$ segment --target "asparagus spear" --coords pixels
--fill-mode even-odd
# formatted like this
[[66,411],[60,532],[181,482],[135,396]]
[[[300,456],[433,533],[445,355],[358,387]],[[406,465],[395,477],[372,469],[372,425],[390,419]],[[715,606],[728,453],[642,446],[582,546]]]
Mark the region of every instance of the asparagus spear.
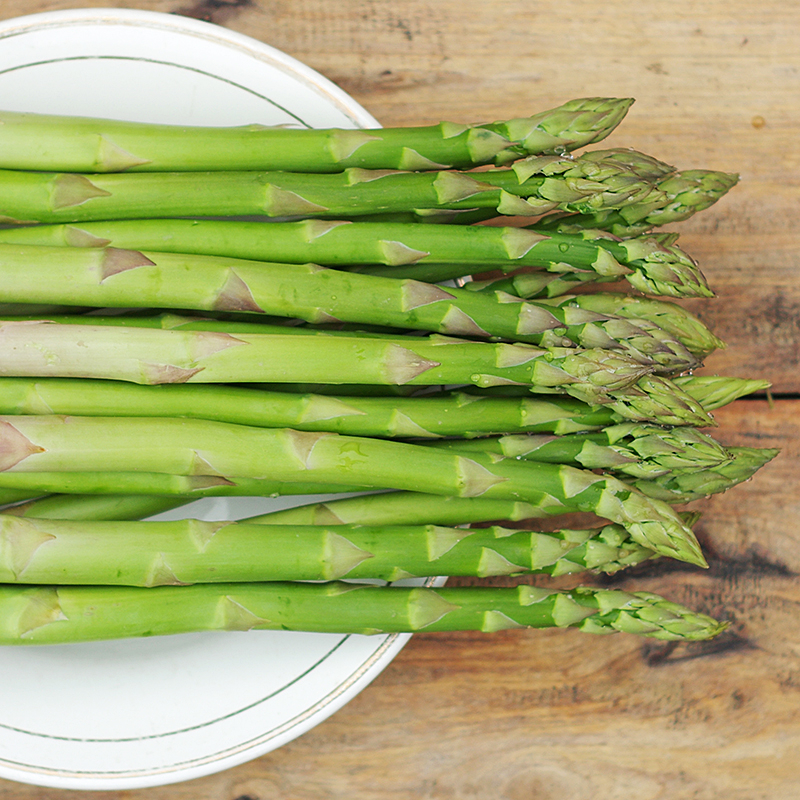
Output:
[[[517,521],[548,517],[550,508],[519,501],[476,497],[467,498],[433,495],[419,492],[388,491],[344,496],[273,511],[243,520],[251,524],[333,525],[346,524],[387,525],[440,525],[452,527],[478,522]],[[50,494],[4,509],[3,514],[37,518],[84,520],[105,519],[109,520],[140,519],[178,506],[172,504],[191,502],[192,498],[163,495],[101,494]],[[680,515],[691,528],[699,515],[691,517]]]
[[98,472],[124,470],[224,479],[253,478],[290,482],[295,481],[339,484],[353,488],[402,489],[443,495],[497,497],[591,512],[625,526],[636,541],[659,552],[701,565],[705,562],[693,534],[667,505],[646,498],[621,481],[568,466],[520,461],[493,462],[479,454],[467,456],[423,446],[371,438],[300,432],[288,429],[266,429],[199,420],[178,419],[27,416],[0,417],[0,465],[6,472]]
[[649,368],[623,355],[599,349],[539,348],[522,344],[497,344],[442,337],[373,338],[362,336],[301,336],[289,334],[227,334],[204,331],[166,330],[147,328],[19,321],[0,323],[0,376],[77,377],[123,380],[143,384],[182,383],[313,382],[439,385],[444,384],[494,385],[510,382],[561,390],[591,402],[605,399],[608,392],[627,386],[648,372]]
[[[315,263],[327,266],[382,265],[399,269],[384,270],[385,274],[400,274],[406,269],[429,262],[438,265],[464,265],[467,273],[477,267],[545,266],[552,261],[569,261],[574,252],[577,265],[588,269],[601,256],[590,238],[580,235],[545,235],[517,227],[471,226],[308,219],[293,221],[274,221],[268,226],[256,221],[220,219],[180,219],[168,218],[84,222],[79,224],[47,224],[8,228],[0,231],[0,241],[11,244],[83,247],[104,247],[190,254],[215,255],[236,258],[298,264]],[[624,274],[625,270],[606,257],[612,275]]]
[[489,632],[510,628],[574,627],[593,634],[620,631],[666,640],[696,640],[714,637],[727,625],[646,592],[633,593],[580,587],[564,593],[530,586],[511,588],[470,587],[437,589],[389,587],[337,582],[321,583],[279,582],[254,584],[200,584],[192,586],[136,587],[102,587],[0,586],[0,644],[48,644],[170,634],[206,630],[258,630],[269,629],[368,634],[423,631],[474,630]]
[[180,170],[251,170],[258,169],[327,172],[352,167],[379,169],[429,169],[433,167],[469,167],[493,162],[502,164],[528,154],[565,152],[601,141],[621,122],[633,100],[626,98],[580,98],[529,117],[476,125],[445,122],[431,126],[363,130],[331,129],[295,129],[257,125],[233,127],[174,126],[90,118],[7,112],[0,113],[0,167],[75,172],[157,171]]
[[626,423],[608,427],[593,433],[580,433],[557,436],[549,434],[518,434],[476,439],[448,439],[431,442],[431,446],[465,453],[480,452],[503,458],[522,459],[552,463],[570,464],[590,469],[603,469],[637,478],[652,478],[672,473],[692,472],[718,467],[731,461],[731,457],[725,448],[711,437],[693,428],[668,428],[632,423]]
[[122,382],[79,379],[0,378],[0,414],[50,414],[88,416],[122,416],[187,417],[263,427],[290,427],[298,430],[325,431],[363,436],[422,438],[449,436],[471,437],[495,433],[526,432],[561,434],[596,429],[621,421],[622,416],[604,407],[590,407],[580,402],[558,397],[482,397],[454,391],[414,397],[359,397],[297,394],[223,385],[195,385],[169,384],[145,386]]
[[[254,524],[281,525],[329,525],[346,524],[389,525],[393,524],[412,525],[429,524],[451,526],[502,521],[509,522],[546,518],[559,515],[551,506],[542,506],[518,501],[479,497],[440,497],[418,492],[394,491],[333,498],[273,511],[244,520]],[[689,527],[693,527],[700,515],[682,512],[680,516]]]
[[595,530],[542,533],[498,527],[467,529],[431,525],[401,526],[336,525],[332,526],[269,525],[228,522],[206,522],[195,519],[160,522],[85,520],[49,520],[0,514],[1,583],[153,586],[177,584],[350,579],[396,580],[409,577],[519,575],[533,573],[561,574],[591,570],[614,572],[653,557],[653,551],[635,544],[620,525]]
[[665,336],[661,329],[578,308],[550,308],[535,302],[517,302],[502,295],[479,294],[456,288],[443,288],[415,281],[355,274],[308,265],[261,262],[206,256],[132,251],[113,248],[95,249],[0,244],[0,280],[6,288],[5,297],[19,301],[69,303],[106,308],[179,308],[204,311],[242,311],[318,322],[341,321],[482,338],[493,338],[552,346],[603,347],[622,350],[644,363],[650,363],[649,353],[654,353],[670,368],[678,371],[695,365],[693,357],[673,337]]
[[333,174],[277,171],[240,171],[125,173],[98,175],[69,172],[35,172],[16,169],[0,170],[0,185],[3,191],[2,213],[9,222],[67,222],[135,218],[262,215],[269,217],[332,217],[425,209],[494,208],[499,214],[536,216],[555,209],[586,212],[636,202],[657,191],[650,180],[640,178],[627,166],[612,159],[606,162],[554,156],[531,156],[508,167],[475,172],[446,169],[419,172],[352,167]]
[[[331,494],[371,488],[329,483],[299,483],[252,479],[170,475],[161,473],[101,472],[6,472],[0,472],[0,492],[5,493],[6,502],[15,502],[52,493],[131,496],[148,494],[187,501],[210,496],[259,496]],[[567,506],[552,503],[552,497],[544,494],[530,502],[500,498],[443,496],[409,491],[398,491],[329,501],[317,505],[270,513],[276,523],[285,521],[295,523],[363,520],[372,524],[390,523],[458,525],[473,522],[553,517],[575,510]],[[778,449],[728,447],[729,463],[693,472],[672,472],[650,478],[631,478],[632,486],[647,497],[672,505],[680,505],[728,490],[752,477],[762,467],[778,455]]]

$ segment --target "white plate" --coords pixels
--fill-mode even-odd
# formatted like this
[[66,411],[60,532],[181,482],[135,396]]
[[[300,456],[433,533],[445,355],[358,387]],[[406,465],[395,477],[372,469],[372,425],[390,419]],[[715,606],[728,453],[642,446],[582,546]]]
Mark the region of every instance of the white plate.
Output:
[[[149,787],[196,778],[238,765],[285,744],[315,726],[360,692],[396,655],[409,638],[404,635],[370,637],[268,632],[188,635],[106,643],[5,649],[0,651],[0,777],[61,789],[106,790]],[[203,22],[152,12],[110,9],[89,9],[40,14],[0,23],[0,107],[11,110],[90,115],[169,123],[206,124],[293,124],[310,127],[378,127],[378,123],[345,93],[305,65],[259,42]],[[277,500],[219,499],[193,503],[190,515],[208,519],[241,518],[277,507]]]

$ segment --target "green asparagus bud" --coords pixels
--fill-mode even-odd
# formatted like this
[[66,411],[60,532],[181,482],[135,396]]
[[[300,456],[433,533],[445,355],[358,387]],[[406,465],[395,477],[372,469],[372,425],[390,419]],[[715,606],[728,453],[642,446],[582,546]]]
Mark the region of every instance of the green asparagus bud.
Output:
[[768,381],[763,380],[743,379],[729,376],[697,375],[686,375],[672,378],[673,383],[701,403],[703,407],[709,411],[725,406],[740,398],[758,391],[767,391],[771,385]]
[[648,496],[672,504],[681,504],[704,498],[713,494],[721,493],[751,478],[762,467],[778,455],[780,450],[736,447],[729,447],[728,451],[732,457],[729,462],[700,472],[669,474],[649,480],[637,480],[633,484]]
[[661,425],[690,425],[698,427],[712,426],[716,424],[707,409],[688,392],[686,384],[682,387],[671,380],[657,375],[649,375],[639,380],[636,385],[620,392],[615,392],[610,407],[628,420],[651,421]]
[[580,433],[561,436],[546,434],[522,434],[476,439],[449,439],[430,443],[434,446],[461,452],[482,452],[505,458],[524,459],[554,463],[570,464],[590,469],[603,469],[638,478],[652,478],[671,473],[696,471],[717,467],[732,460],[725,448],[709,436],[693,428],[676,428],[670,429],[624,422],[595,433]]
[[579,214],[541,220],[535,227],[542,231],[555,230],[566,233],[575,233],[589,229],[602,229],[624,238],[641,235],[654,227],[683,221],[714,204],[739,182],[739,175],[705,170],[690,170],[666,177],[656,185],[663,194],[655,194],[623,209],[611,209],[591,214]]
[[725,344],[708,329],[695,315],[676,303],[659,299],[618,293],[587,293],[587,294],[562,297],[557,300],[543,300],[544,304],[567,305],[575,305],[583,309],[640,322],[644,320],[659,327],[670,334],[688,349],[696,357],[702,359],[715,350],[726,348]]
[[[693,314],[675,303],[654,298],[617,293],[598,293],[576,295],[560,294],[556,297],[539,299],[538,304],[560,307],[574,306],[601,314],[655,326],[666,334],[661,346],[670,350],[675,350],[675,341],[698,359],[702,359],[715,350],[727,346]],[[486,293],[506,292],[522,298],[539,295],[547,287],[539,280],[541,273],[521,273],[487,281],[471,281],[464,285],[468,290]],[[685,357],[679,349],[673,358]]]

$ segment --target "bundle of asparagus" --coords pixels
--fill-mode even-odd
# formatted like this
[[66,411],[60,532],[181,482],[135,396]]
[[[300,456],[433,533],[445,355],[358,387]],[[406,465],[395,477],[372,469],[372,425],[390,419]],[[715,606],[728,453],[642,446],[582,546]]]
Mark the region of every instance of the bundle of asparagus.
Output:
[[[659,556],[706,564],[683,503],[744,481],[775,455],[774,451],[727,447],[700,429],[713,426],[712,410],[768,385],[757,381],[690,374],[723,342],[671,298],[713,296],[696,262],[656,225],[680,221],[718,201],[737,181],[735,174],[677,169],[634,149],[577,150],[604,140],[622,120],[632,100],[589,97],[522,119],[482,124],[368,130],[200,129],[0,112],[0,182],[3,186],[0,279],[0,644],[51,643],[217,629],[273,628],[364,633],[557,626],[597,633],[622,631],[664,639],[704,639],[718,634],[726,624],[646,592],[625,593],[578,586],[566,592],[528,583],[527,576],[617,571]],[[145,518],[201,497],[321,494],[345,496],[239,522],[156,522]],[[517,589],[399,587],[394,580],[448,576],[522,576]],[[575,512],[594,515],[598,527],[538,532],[533,521]],[[598,292],[604,282],[621,280],[641,294]],[[470,280],[490,270],[499,278]]]

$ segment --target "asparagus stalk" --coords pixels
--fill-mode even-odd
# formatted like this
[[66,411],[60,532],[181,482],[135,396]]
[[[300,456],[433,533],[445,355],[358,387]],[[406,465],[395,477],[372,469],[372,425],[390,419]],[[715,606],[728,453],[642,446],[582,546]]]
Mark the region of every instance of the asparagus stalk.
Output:
[[[518,501],[478,497],[466,498],[454,496],[443,498],[419,492],[394,491],[333,498],[273,511],[246,519],[247,523],[273,525],[327,525],[350,524],[379,525],[419,525],[430,524],[454,527],[471,524],[503,521],[509,523],[557,516],[552,507],[535,505]],[[689,527],[693,527],[700,515],[696,512],[682,512],[680,516]]]
[[704,566],[705,562],[693,534],[666,504],[649,500],[618,479],[562,465],[515,461],[494,462],[478,454],[468,456],[423,446],[371,438],[299,432],[289,429],[264,429],[199,420],[178,419],[27,416],[0,417],[0,450],[5,454],[0,465],[5,472],[98,472],[124,470],[217,478],[257,478],[289,483],[296,481],[339,484],[353,488],[400,489],[443,495],[498,497],[594,513],[626,527],[637,542],[656,551]]
[[269,171],[236,171],[91,174],[68,172],[35,172],[16,169],[0,170],[4,215],[9,222],[67,222],[136,218],[259,215],[270,217],[347,217],[380,212],[403,212],[415,209],[493,208],[498,214],[536,216],[555,209],[586,212],[637,202],[657,191],[650,180],[639,178],[635,171],[616,160],[583,159],[560,156],[531,156],[508,167],[475,172],[446,169],[417,172],[405,170],[348,168],[336,173]]
[[206,522],[195,519],[160,522],[151,521],[57,520],[0,515],[0,579],[1,583],[153,586],[201,583],[355,579],[397,580],[411,577],[520,575],[533,573],[562,574],[590,570],[614,572],[653,557],[653,551],[635,544],[620,525],[594,530],[542,533],[498,527],[467,529],[431,525],[403,526],[336,525],[332,526],[269,525],[228,522]]
[[247,312],[319,322],[341,321],[482,338],[493,338],[552,346],[603,347],[622,350],[644,363],[650,363],[650,352],[655,354],[671,368],[679,371],[696,364],[690,353],[660,329],[571,306],[551,309],[540,303],[516,301],[503,295],[479,294],[456,288],[443,288],[415,281],[355,274],[308,265],[284,264],[205,256],[120,250],[115,248],[91,249],[0,244],[0,279],[7,288],[5,296],[19,301],[69,303],[106,308],[179,308],[203,311]]
[[[389,491],[344,496],[273,511],[243,520],[250,524],[336,525],[347,524],[382,525],[438,525],[454,527],[466,524],[503,521],[507,523],[551,516],[549,508],[519,501],[476,497],[466,498],[434,495],[417,492]],[[142,495],[52,494],[3,509],[3,514],[45,519],[106,520],[140,519],[178,506],[172,504],[191,502],[191,497],[150,496]],[[699,515],[689,516],[680,515],[691,528]]]
[[591,633],[627,632],[665,640],[699,640],[718,635],[727,625],[649,593],[580,588],[561,593],[530,586],[511,588],[470,587],[441,589],[392,587],[336,582],[321,583],[280,582],[248,584],[200,584],[192,586],[134,587],[0,586],[0,644],[48,644],[170,634],[209,630],[259,630],[268,629],[367,634],[459,630],[494,631],[511,628],[573,627]]
[[191,501],[187,498],[178,496],[97,494],[51,494],[34,498],[2,510],[2,515],[10,516],[79,521],[94,520],[139,520],[178,508]]
[[309,382],[437,385],[446,384],[496,385],[508,382],[559,390],[592,402],[605,399],[609,392],[623,388],[647,373],[650,368],[623,355],[599,349],[539,348],[523,344],[498,344],[440,337],[374,338],[356,335],[302,336],[290,334],[229,334],[212,332],[95,325],[68,325],[46,322],[17,321],[0,323],[0,375],[11,377],[79,377],[129,381],[142,384],[185,383]]
[[225,477],[209,475],[180,475],[161,472],[104,470],[100,471],[73,470],[67,471],[0,471],[0,491],[17,494],[13,501],[26,500],[53,493],[97,495],[121,495],[126,496],[147,495],[182,498],[188,501],[205,497],[238,496],[274,497],[288,495],[310,495],[349,492],[359,488],[369,489],[369,487],[354,487],[352,483],[297,481],[288,482],[266,478],[244,478],[237,476]]
[[649,480],[635,480],[634,485],[647,496],[672,504],[683,504],[725,491],[749,479],[762,467],[778,455],[778,449],[731,447],[727,449],[731,457],[729,462],[697,472],[687,473],[672,473]]
[[589,469],[603,469],[636,478],[652,478],[672,473],[692,472],[720,466],[731,461],[731,457],[725,448],[710,436],[692,428],[667,428],[626,422],[594,433],[581,433],[558,436],[547,434],[518,434],[476,439],[448,439],[431,442],[432,446],[459,452],[479,452],[502,458],[523,459],[553,463],[571,464]]
[[494,162],[500,164],[534,153],[561,153],[601,141],[621,122],[633,100],[626,98],[580,98],[529,117],[474,126],[447,122],[431,126],[358,130],[336,129],[295,129],[257,125],[233,127],[174,126],[103,119],[8,112],[0,112],[0,167],[75,172],[202,170],[276,170],[330,172],[350,167],[415,170],[446,167],[466,168]]
[[560,215],[542,219],[535,226],[536,230],[574,233],[589,229],[603,229],[621,237],[639,236],[655,227],[683,221],[714,204],[739,182],[739,175],[705,170],[690,170],[665,177],[656,184],[663,194],[656,193],[622,209],[610,209],[588,214]]
[[44,493],[39,491],[32,491],[24,489],[10,488],[0,488],[0,504],[4,507],[4,511],[13,506],[10,504],[16,504],[22,501],[27,501],[33,498],[38,498]]
[[146,386],[122,382],[73,379],[0,378],[0,414],[51,414],[85,416],[187,417],[263,427],[286,427],[308,431],[327,431],[352,435],[394,438],[431,438],[447,436],[471,437],[509,432],[521,432],[563,434],[596,429],[621,421],[622,416],[604,407],[591,406],[560,397],[482,397],[455,391],[412,397],[355,397],[289,393],[223,385],[195,385],[169,384]]

